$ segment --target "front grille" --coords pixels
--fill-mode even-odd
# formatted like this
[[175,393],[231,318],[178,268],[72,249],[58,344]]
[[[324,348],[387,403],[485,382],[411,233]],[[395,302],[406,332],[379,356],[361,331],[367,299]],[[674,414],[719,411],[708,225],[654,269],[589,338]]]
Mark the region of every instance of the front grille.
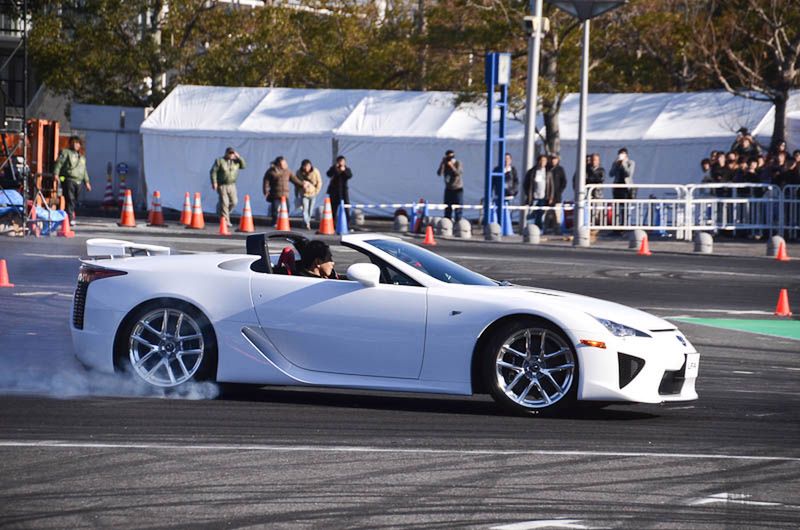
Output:
[[677,395],[681,393],[685,378],[686,360],[680,370],[674,371],[665,371],[659,387],[659,395]]
[[77,329],[83,329],[84,321],[84,315],[87,291],[89,283],[84,281],[78,281],[74,296],[73,317],[73,326]]

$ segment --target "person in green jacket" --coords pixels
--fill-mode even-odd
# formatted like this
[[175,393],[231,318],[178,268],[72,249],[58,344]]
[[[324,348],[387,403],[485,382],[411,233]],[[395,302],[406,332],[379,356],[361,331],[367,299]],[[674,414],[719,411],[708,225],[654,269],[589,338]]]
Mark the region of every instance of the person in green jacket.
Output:
[[81,139],[77,136],[71,136],[69,140],[69,147],[62,150],[54,166],[53,174],[61,183],[63,196],[65,197],[65,208],[67,213],[70,217],[73,225],[75,224],[75,211],[77,204],[81,184],[85,185],[87,191],[91,191],[91,186],[86,167],[86,160],[85,156],[81,154]]
[[238,201],[236,182],[239,170],[246,167],[245,161],[236,151],[233,147],[227,147],[224,156],[215,160],[210,172],[210,176],[212,187],[218,193],[217,214],[219,216],[224,217],[229,227],[233,227],[230,221],[230,211],[236,208]]

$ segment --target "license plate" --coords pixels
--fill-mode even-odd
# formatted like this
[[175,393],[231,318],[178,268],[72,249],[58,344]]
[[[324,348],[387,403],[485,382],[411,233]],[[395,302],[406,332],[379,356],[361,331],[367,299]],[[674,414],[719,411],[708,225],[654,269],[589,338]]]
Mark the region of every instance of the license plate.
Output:
[[687,379],[696,378],[698,374],[699,368],[699,354],[695,353],[696,354],[687,354],[686,356],[685,373],[684,377]]

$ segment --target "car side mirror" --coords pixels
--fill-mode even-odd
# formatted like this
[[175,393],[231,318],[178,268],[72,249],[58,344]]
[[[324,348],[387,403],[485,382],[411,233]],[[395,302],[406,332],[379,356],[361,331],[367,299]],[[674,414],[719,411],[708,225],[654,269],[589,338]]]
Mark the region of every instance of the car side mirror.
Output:
[[374,287],[380,284],[380,271],[379,267],[371,263],[357,263],[350,266],[347,270],[347,278],[358,282],[365,287]]

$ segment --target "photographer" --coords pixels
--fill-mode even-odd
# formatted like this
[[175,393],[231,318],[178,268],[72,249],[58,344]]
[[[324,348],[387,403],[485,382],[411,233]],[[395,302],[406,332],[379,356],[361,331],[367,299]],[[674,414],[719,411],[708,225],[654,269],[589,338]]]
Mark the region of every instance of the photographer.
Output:
[[[447,150],[437,170],[437,175],[443,177],[445,182],[444,203],[448,206],[445,210],[444,216],[453,220],[452,211],[452,204],[463,205],[463,183],[462,179],[463,171],[462,166],[460,161],[456,160],[454,150]],[[462,213],[460,207],[455,214],[455,221],[460,220]]]
[[351,170],[348,166],[344,156],[338,156],[334,165],[329,168],[326,174],[331,179],[327,188],[327,193],[330,197],[332,206],[335,211],[339,206],[341,200],[346,204],[350,204],[349,193],[349,186],[348,181],[354,176]]
[[[609,176],[613,179],[613,184],[624,184],[629,185],[633,184],[633,177],[635,169],[635,162],[629,158],[627,149],[623,147],[618,152],[618,158],[613,164],[609,172]],[[627,199],[635,199],[636,193],[634,188],[613,188],[613,198],[618,200]],[[627,224],[627,212],[628,208],[627,204],[623,203],[617,205],[617,224],[623,226]]]

